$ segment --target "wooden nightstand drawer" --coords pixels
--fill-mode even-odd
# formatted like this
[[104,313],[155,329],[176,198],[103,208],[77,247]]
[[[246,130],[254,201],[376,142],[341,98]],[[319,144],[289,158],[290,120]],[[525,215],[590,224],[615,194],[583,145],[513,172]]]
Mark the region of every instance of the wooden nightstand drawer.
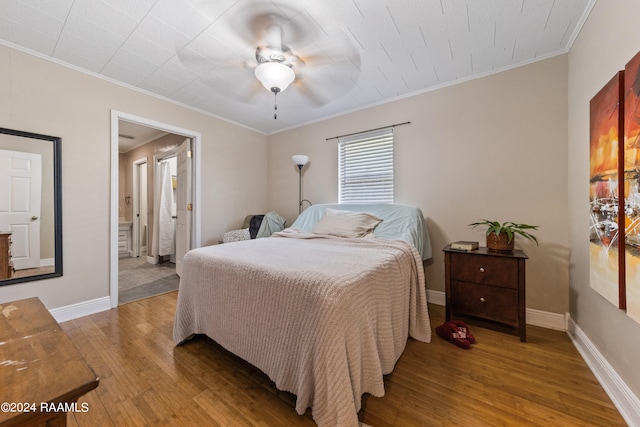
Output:
[[517,300],[517,290],[465,282],[452,281],[451,286],[451,309],[455,312],[465,313],[465,314],[499,322],[512,326],[518,326],[518,305],[513,303]]
[[518,285],[518,265],[517,260],[506,260],[502,258],[464,253],[451,253],[451,279],[482,284],[488,284],[510,288],[517,289]]

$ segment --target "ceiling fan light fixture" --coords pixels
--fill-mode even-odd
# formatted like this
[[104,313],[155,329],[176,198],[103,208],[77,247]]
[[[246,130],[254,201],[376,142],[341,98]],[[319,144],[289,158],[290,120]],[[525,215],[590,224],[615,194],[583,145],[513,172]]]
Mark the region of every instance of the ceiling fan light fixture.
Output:
[[280,62],[263,62],[256,67],[255,72],[255,76],[267,90],[274,92],[282,92],[295,80],[295,72],[288,66]]

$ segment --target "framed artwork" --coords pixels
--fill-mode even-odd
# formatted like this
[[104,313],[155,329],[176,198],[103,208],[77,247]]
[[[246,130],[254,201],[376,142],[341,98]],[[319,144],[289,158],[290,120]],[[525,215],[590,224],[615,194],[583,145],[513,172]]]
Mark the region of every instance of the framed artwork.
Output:
[[624,146],[618,139],[623,135],[624,113],[624,71],[620,71],[594,96],[590,103],[590,256],[590,286],[611,303],[622,309],[626,309],[625,272],[625,249],[624,225],[624,203],[618,203],[624,199],[624,172],[623,168]]
[[640,52],[625,66],[624,131],[624,210],[625,242],[626,304],[627,314],[636,321],[640,323]]

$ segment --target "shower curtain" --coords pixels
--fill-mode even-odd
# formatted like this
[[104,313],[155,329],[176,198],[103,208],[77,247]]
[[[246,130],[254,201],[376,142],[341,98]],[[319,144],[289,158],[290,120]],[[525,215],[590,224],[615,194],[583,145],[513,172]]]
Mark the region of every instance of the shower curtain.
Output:
[[153,254],[159,256],[175,254],[175,230],[174,193],[171,180],[171,170],[169,161],[164,160],[159,163],[157,170],[154,200],[154,209],[158,213],[154,215],[153,240]]

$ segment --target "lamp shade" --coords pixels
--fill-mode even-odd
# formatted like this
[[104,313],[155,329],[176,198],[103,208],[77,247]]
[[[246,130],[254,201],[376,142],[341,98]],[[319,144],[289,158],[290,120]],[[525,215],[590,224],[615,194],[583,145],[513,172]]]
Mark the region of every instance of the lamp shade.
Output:
[[308,156],[304,155],[293,155],[292,158],[295,164],[301,167],[305,165],[308,162],[309,158]]
[[277,88],[281,92],[285,90],[295,79],[295,74],[291,67],[279,62],[263,62],[256,67],[255,72],[255,76],[263,85],[266,89],[272,91],[272,88]]

